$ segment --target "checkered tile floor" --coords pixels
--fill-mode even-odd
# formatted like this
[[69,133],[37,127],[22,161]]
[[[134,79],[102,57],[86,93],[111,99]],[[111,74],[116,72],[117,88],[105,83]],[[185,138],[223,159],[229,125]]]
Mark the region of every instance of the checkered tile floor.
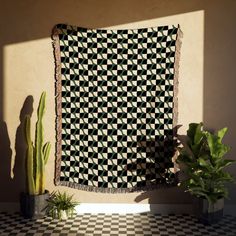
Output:
[[23,219],[18,213],[14,214],[0,213],[0,236],[9,235],[17,235],[21,236],[25,235],[29,236],[34,235],[38,235],[47,236],[51,235],[70,236],[74,235],[83,236],[87,236],[91,235],[96,236],[122,236],[126,235],[133,236],[154,236],[152,235],[168,236],[236,236],[236,217],[226,216],[217,224],[212,226],[205,226],[198,222],[197,219],[189,215],[164,215],[142,214],[134,214],[120,215],[116,214],[108,215],[103,214],[93,215],[89,214],[79,215],[72,219],[65,221],[52,220],[51,218],[47,218],[33,221],[34,220]]

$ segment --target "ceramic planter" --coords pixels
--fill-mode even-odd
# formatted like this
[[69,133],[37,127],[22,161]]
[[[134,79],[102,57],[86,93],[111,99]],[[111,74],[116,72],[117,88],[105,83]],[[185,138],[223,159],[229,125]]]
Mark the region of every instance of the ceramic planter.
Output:
[[45,194],[39,195],[30,195],[25,193],[21,193],[20,200],[20,210],[23,217],[27,218],[36,219],[43,218],[46,214],[47,200],[49,197],[49,193],[46,189]]
[[66,220],[72,217],[73,217],[73,211],[71,210],[56,210],[54,215],[53,218],[61,220]]
[[212,224],[216,223],[223,217],[224,199],[225,198],[218,199],[216,203],[212,204],[208,203],[209,202],[205,199],[199,198],[195,200],[195,211],[197,216],[200,221],[201,222],[205,224]]
[[60,210],[59,215],[58,213],[58,218],[61,220],[67,220],[69,217],[66,211],[64,210]]

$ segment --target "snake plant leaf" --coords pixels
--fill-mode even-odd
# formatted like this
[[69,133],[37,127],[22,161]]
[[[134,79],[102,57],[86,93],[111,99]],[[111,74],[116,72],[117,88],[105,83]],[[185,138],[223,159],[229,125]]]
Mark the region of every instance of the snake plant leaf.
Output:
[[37,111],[37,115],[40,120],[42,120],[43,116],[44,116],[46,104],[46,92],[43,92],[41,95],[38,108]]
[[27,173],[28,177],[27,182],[28,188],[28,192],[30,195],[34,195],[35,191],[34,173],[34,149],[31,138],[31,119],[29,115],[28,114],[25,118],[25,134],[27,145],[26,161]]
[[45,190],[43,186],[44,186],[44,160],[42,148],[43,142],[43,123],[42,123],[44,112],[45,114],[45,106],[46,92],[43,92],[40,98],[39,105],[37,111],[37,115],[38,119],[36,123],[35,140],[35,145],[36,165],[36,182],[35,180],[36,192],[38,194],[43,194]]
[[27,163],[27,174],[28,190],[30,194],[37,195],[45,193],[45,165],[48,159],[51,146],[49,142],[43,145],[43,116],[45,112],[45,108],[46,92],[43,92],[41,95],[37,111],[37,119],[35,131],[35,143],[32,142],[30,132],[31,132],[30,121],[30,116],[26,116],[25,135],[26,140],[27,144],[27,151],[26,155]]
[[43,146],[43,151],[44,161],[46,165],[49,157],[51,146],[52,145],[48,142],[44,144],[46,145]]

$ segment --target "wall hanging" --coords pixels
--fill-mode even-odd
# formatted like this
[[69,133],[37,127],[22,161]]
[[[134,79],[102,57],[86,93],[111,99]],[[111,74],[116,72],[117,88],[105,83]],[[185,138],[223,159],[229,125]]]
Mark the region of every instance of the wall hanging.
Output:
[[178,64],[181,32],[178,26],[167,26],[148,28],[121,30],[99,29],[88,29],[60,24],[53,29],[54,51],[56,63],[56,105],[57,115],[56,124],[57,139],[55,184],[68,186],[89,191],[112,192],[129,192],[148,189],[175,184],[176,180],[173,169],[174,165],[172,161],[175,151],[175,129],[177,122],[177,86]]

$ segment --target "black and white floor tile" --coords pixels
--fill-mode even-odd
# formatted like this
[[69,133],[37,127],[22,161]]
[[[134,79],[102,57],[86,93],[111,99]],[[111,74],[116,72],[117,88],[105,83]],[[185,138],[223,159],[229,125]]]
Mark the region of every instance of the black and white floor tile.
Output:
[[88,214],[78,215],[73,219],[62,221],[54,220],[56,219],[47,218],[36,220],[23,219],[18,213],[13,214],[5,213],[0,213],[0,235],[3,236],[11,235],[28,236],[47,236],[51,235],[56,236],[70,236],[74,235],[83,236],[144,236],[154,236],[152,235],[168,236],[236,236],[236,217],[230,216],[226,216],[217,224],[210,226],[206,226],[198,222],[194,216],[188,215],[156,215],[148,213],[142,214],[130,214],[124,215],[114,214],[110,215],[104,214],[95,214],[97,215]]

